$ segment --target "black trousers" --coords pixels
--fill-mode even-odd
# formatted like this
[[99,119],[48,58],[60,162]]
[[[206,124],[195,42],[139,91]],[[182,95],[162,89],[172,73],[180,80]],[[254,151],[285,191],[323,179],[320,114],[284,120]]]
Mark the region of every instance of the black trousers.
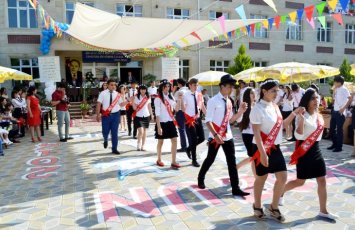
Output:
[[185,126],[189,143],[189,149],[191,150],[192,160],[195,161],[196,161],[196,151],[197,145],[201,144],[205,139],[203,127],[201,118],[198,118],[197,117],[195,126],[188,127],[188,125]]
[[345,118],[346,119],[344,115],[339,113],[339,111],[332,111],[330,123],[330,134],[333,144],[333,146],[337,149],[342,149],[344,137],[343,136],[343,126],[345,122]]
[[233,139],[232,139],[228,141],[225,141],[223,145],[219,145],[217,148],[213,144],[209,144],[207,157],[206,158],[203,163],[199,173],[198,175],[198,179],[200,180],[204,180],[207,172],[215,160],[219,147],[222,146],[223,150],[225,154],[228,167],[228,169],[232,190],[232,192],[236,192],[239,188],[239,183],[238,172],[236,168],[235,148]]
[[[132,133],[132,126],[131,126],[133,119],[132,120],[132,115],[134,111],[133,107],[131,106],[130,106],[127,111],[127,124],[129,133]],[[133,122],[133,136],[135,137],[137,134],[137,128],[134,124]]]

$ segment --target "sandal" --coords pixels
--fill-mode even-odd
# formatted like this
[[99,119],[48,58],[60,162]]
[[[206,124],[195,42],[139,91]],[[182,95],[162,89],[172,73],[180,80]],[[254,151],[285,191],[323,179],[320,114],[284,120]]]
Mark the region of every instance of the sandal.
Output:
[[258,219],[264,219],[266,216],[264,213],[262,208],[256,208],[254,204],[253,203],[254,216]]
[[285,218],[281,213],[279,209],[274,209],[271,205],[271,203],[268,209],[269,213],[270,211],[270,216],[281,223],[285,221]]

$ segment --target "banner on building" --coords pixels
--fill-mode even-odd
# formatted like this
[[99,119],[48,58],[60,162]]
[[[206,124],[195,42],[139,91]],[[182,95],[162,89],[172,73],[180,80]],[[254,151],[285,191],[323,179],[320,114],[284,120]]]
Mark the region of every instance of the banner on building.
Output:
[[57,82],[61,81],[60,68],[60,61],[59,56],[47,56],[45,57],[38,57],[39,72],[40,76],[40,81],[43,82]]
[[162,79],[166,79],[170,80],[179,78],[179,58],[168,58],[162,57]]

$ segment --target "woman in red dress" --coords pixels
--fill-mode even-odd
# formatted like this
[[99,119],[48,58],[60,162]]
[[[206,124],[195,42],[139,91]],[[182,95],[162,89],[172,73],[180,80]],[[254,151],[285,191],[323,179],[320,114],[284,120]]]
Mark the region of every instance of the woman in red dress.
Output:
[[34,95],[37,93],[37,89],[33,86],[32,86],[28,88],[27,97],[27,112],[28,110],[27,119],[27,123],[29,126],[32,139],[32,142],[36,142],[34,138],[34,131],[36,130],[38,141],[41,141],[40,134],[41,114],[41,110],[39,102],[39,99]]

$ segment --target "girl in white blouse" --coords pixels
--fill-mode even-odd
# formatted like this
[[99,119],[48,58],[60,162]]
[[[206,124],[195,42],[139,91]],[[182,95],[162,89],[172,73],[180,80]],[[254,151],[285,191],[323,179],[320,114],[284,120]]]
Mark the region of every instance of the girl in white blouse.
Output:
[[[290,86],[286,85],[284,88],[284,94],[281,101],[282,107],[282,113],[283,119],[285,119],[292,113],[293,109],[293,100],[291,88]],[[293,127],[291,122],[289,125],[285,127],[286,131],[286,139],[291,139],[292,137],[292,131]]]
[[[288,182],[285,187],[285,192],[286,192],[295,188],[303,185],[307,179],[316,178],[318,185],[318,193],[320,208],[319,216],[335,220],[336,216],[328,212],[326,206],[327,201],[326,180],[326,166],[319,147],[319,142],[322,137],[324,121],[322,116],[318,112],[318,98],[319,96],[315,90],[311,88],[307,89],[300,102],[300,107],[304,107],[307,111],[303,114],[298,114],[296,121],[296,127],[295,136],[297,140],[296,149],[302,145],[310,136],[315,139],[312,146],[309,142],[309,149],[305,151],[300,151],[301,152],[305,152],[304,155],[296,154],[300,152],[296,151],[291,157],[291,163],[296,163],[297,175],[297,179]],[[314,133],[318,128],[318,134]]]
[[[127,131],[127,123],[126,110],[126,106],[122,106],[121,108],[120,106],[120,131]],[[118,90],[121,95],[121,97],[124,97],[124,101],[127,101],[126,86],[124,85],[120,85]]]

